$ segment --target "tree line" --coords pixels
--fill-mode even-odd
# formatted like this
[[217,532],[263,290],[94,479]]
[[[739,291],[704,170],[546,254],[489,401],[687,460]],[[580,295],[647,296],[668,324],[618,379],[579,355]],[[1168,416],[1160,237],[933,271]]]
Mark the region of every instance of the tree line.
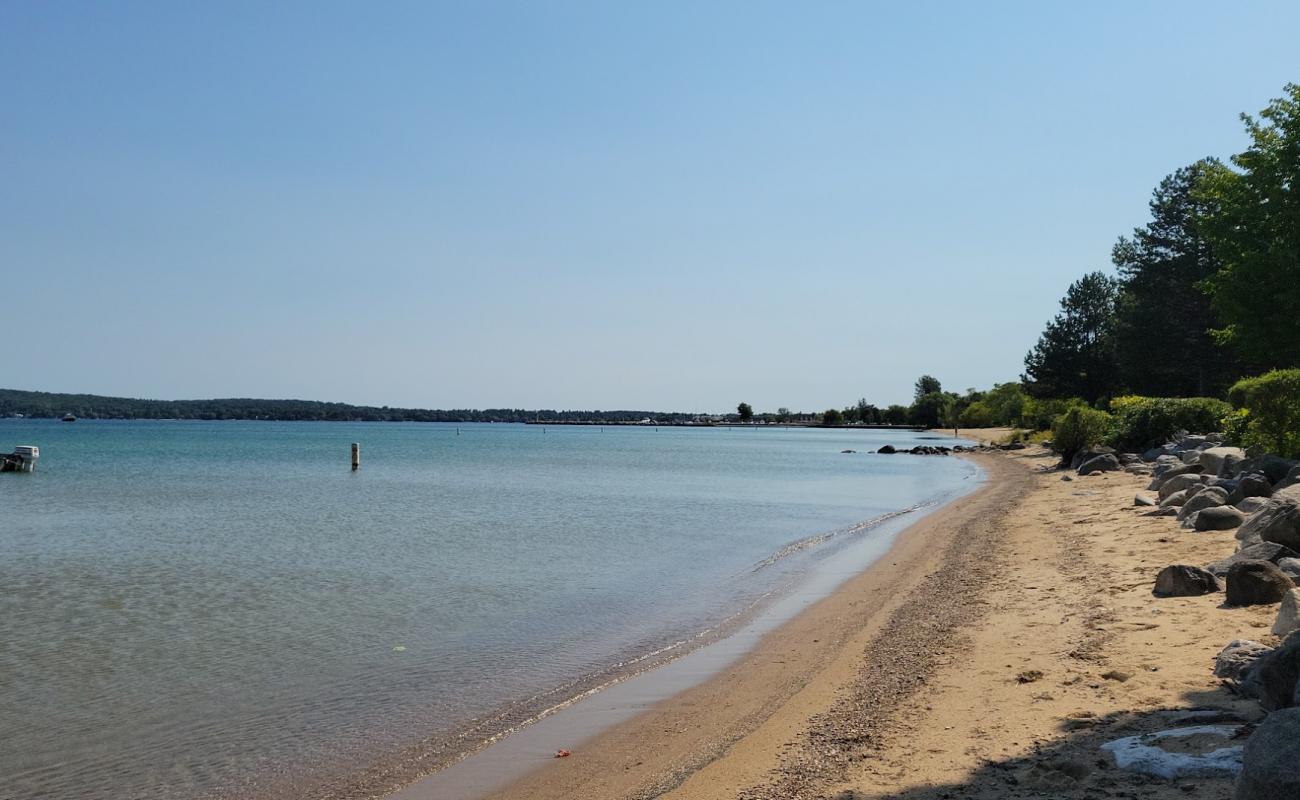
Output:
[[275,400],[243,398],[171,401],[0,389],[0,416],[12,417],[18,415],[40,418],[58,418],[68,414],[87,419],[273,420],[282,421],[507,422],[592,422],[625,423],[648,419],[667,424],[694,421],[696,414],[626,410],[606,411],[498,409],[457,409],[445,410],[379,407],[304,400]]
[[1122,395],[1222,397],[1243,376],[1300,365],[1300,86],[1288,83],[1281,98],[1275,99],[1257,116],[1242,114],[1250,145],[1226,164],[1210,156],[1172,172],[1152,191],[1149,222],[1116,242],[1110,257],[1117,275],[1097,271],[1084,276],[1069,287],[1056,314],[1025,359],[1024,388],[1035,397],[1077,397],[1094,404]]

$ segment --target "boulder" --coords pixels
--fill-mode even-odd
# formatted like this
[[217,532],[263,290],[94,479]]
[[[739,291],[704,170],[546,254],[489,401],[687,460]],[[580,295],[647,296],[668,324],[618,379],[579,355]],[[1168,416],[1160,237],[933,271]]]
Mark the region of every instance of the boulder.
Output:
[[1296,630],[1300,630],[1300,589],[1291,589],[1284,596],[1280,605],[1278,615],[1272,628],[1272,633],[1280,637],[1286,637]]
[[1179,453],[1194,450],[1204,449],[1212,445],[1205,436],[1183,435],[1179,437],[1175,437],[1173,451]]
[[1300,558],[1283,558],[1276,562],[1281,570],[1289,576],[1295,582],[1300,586]]
[[1262,658],[1272,652],[1273,648],[1251,640],[1233,640],[1216,655],[1213,674],[1220,679],[1232,682],[1239,682],[1244,680],[1248,674]]
[[1278,602],[1296,585],[1273,562],[1260,560],[1245,560],[1232,565],[1226,574],[1226,606],[1244,606],[1269,604]]
[[1075,453],[1068,466],[1073,470],[1078,470],[1084,463],[1104,455],[1114,455],[1116,451],[1112,448],[1098,445]]
[[1242,448],[1217,446],[1206,449],[1200,452],[1198,460],[1206,473],[1213,475],[1219,475],[1226,459],[1230,457],[1235,459],[1234,463],[1239,463],[1246,458],[1246,453]]
[[1266,507],[1270,504],[1269,499],[1265,497],[1247,497],[1233,504],[1237,508],[1245,514],[1249,516]]
[[1256,727],[1244,746],[1241,771],[1238,778],[1234,796],[1235,800],[1293,800],[1300,797],[1300,709],[1291,708],[1270,714]]
[[1288,502],[1277,502],[1275,498],[1270,498],[1269,504],[1247,517],[1238,533],[1238,538],[1244,541],[1258,537],[1261,541],[1278,543],[1300,551],[1300,505]]
[[1245,676],[1254,684],[1260,704],[1269,711],[1296,706],[1297,683],[1300,678],[1300,633],[1293,633],[1277,648],[1259,658],[1257,662],[1249,668]]
[[1199,596],[1220,591],[1219,581],[1212,573],[1198,567],[1187,565],[1170,565],[1161,570],[1156,579],[1152,594],[1163,597]]
[[1272,498],[1280,501],[1300,503],[1300,483],[1287,485],[1289,484],[1282,483],[1275,487],[1272,493]]
[[1212,531],[1231,530],[1240,526],[1245,518],[1245,514],[1231,506],[1223,505],[1204,509],[1196,514],[1193,524],[1193,529],[1197,531]]
[[[1188,490],[1181,490],[1159,500],[1159,507],[1166,508],[1172,507],[1177,508],[1184,504],[1188,498]],[[1175,510],[1173,513],[1176,514]]]
[[895,454],[897,451],[895,447],[891,445],[886,444],[877,450],[877,453],[882,454]]
[[1157,490],[1161,488],[1165,482],[1180,475],[1193,474],[1199,475],[1202,469],[1199,464],[1187,465],[1181,465],[1169,466],[1162,470],[1159,462],[1153,472],[1153,478],[1148,487],[1149,490]]
[[1226,505],[1228,494],[1224,489],[1217,487],[1201,487],[1195,490],[1188,488],[1185,502],[1180,509],[1178,516],[1181,520],[1196,512],[1213,507]]
[[1204,483],[1204,479],[1201,475],[1188,473],[1174,476],[1162,482],[1158,488],[1158,494],[1161,500],[1173,494]]
[[1272,483],[1260,472],[1242,474],[1238,479],[1235,488],[1230,492],[1229,503],[1234,505],[1248,497],[1268,497],[1272,492]]
[[1081,475],[1085,475],[1095,472],[1118,471],[1122,468],[1119,460],[1114,454],[1104,453],[1093,457],[1081,463],[1077,469],[1077,473]]
[[1189,465],[1194,464],[1199,465],[1200,453],[1198,450],[1189,450],[1179,453],[1179,457],[1182,462]]
[[1293,463],[1292,467],[1277,482],[1280,486],[1285,487],[1300,484],[1300,464]]
[[1156,501],[1153,497],[1139,493],[1134,496],[1134,505],[1142,507],[1156,506]]
[[1247,458],[1236,466],[1240,472],[1260,472],[1273,484],[1277,484],[1286,480],[1288,473],[1295,471],[1300,475],[1300,463],[1271,454]]
[[1206,567],[1207,570],[1221,578],[1227,575],[1228,570],[1237,563],[1249,561],[1268,561],[1274,564],[1284,558],[1299,558],[1300,554],[1284,546],[1269,542],[1246,546],[1228,558],[1214,562]]
[[1157,462],[1163,456],[1169,456],[1172,451],[1172,445],[1167,444],[1161,446],[1152,448],[1144,452],[1141,456],[1144,461],[1149,462]]

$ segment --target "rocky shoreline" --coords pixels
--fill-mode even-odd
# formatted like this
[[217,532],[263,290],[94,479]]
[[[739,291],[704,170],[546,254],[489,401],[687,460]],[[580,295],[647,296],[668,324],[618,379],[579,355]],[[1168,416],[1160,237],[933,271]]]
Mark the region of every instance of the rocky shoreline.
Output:
[[1234,531],[1235,550],[1208,564],[1170,564],[1157,573],[1151,593],[1157,598],[1190,597],[1224,592],[1224,610],[1253,606],[1278,606],[1271,633],[1282,640],[1275,648],[1253,640],[1247,635],[1226,644],[1216,660],[1213,673],[1242,697],[1257,701],[1267,715],[1258,724],[1185,726],[1103,745],[1113,754],[1118,766],[1175,779],[1222,772],[1238,776],[1235,800],[1271,800],[1300,797],[1300,587],[1300,462],[1268,454],[1251,456],[1240,448],[1224,446],[1220,434],[1186,436],[1138,455],[1098,447],[1075,455],[1067,466],[1078,476],[1095,476],[1120,470],[1152,477],[1145,491],[1135,495],[1134,506],[1149,508],[1145,516],[1168,517],[1182,529],[1198,533]]

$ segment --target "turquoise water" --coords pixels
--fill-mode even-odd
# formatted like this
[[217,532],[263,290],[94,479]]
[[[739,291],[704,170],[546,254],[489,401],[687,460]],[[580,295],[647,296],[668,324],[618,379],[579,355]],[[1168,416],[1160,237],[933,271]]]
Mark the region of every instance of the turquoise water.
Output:
[[[479,719],[485,727],[517,718],[636,657],[699,633],[783,589],[853,539],[875,534],[861,523],[966,491],[974,482],[975,468],[960,459],[840,453],[916,443],[921,435],[900,431],[558,427],[366,423],[29,421],[0,421],[0,449],[36,443],[43,453],[37,473],[0,477],[0,797],[186,798],[304,793],[423,740],[432,748]],[[349,471],[349,442],[362,442],[362,469]]]

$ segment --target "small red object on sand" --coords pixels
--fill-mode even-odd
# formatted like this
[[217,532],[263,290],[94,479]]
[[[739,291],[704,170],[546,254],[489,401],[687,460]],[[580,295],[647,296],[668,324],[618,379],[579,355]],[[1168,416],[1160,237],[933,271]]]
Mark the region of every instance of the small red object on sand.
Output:
[[559,749],[555,754],[554,758],[565,758],[571,756],[571,751],[567,749]]

